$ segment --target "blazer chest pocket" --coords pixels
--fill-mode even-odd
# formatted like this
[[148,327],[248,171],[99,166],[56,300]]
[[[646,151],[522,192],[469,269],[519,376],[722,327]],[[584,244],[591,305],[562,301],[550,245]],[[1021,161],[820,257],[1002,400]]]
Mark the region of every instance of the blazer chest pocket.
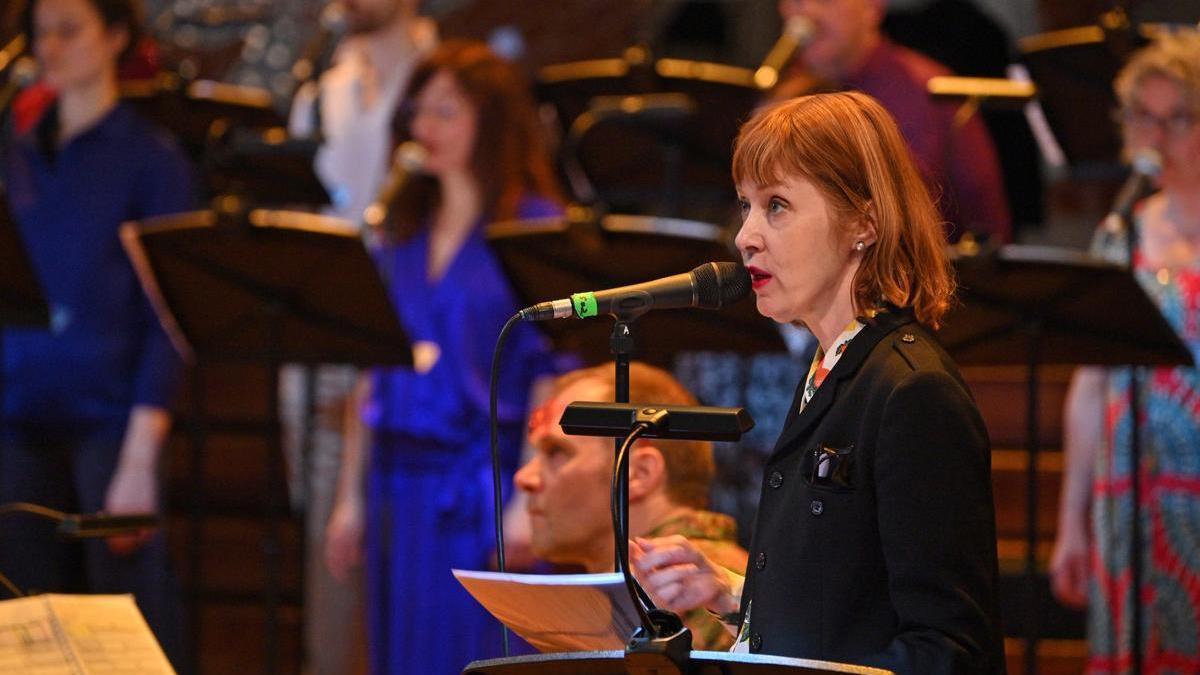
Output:
[[855,490],[854,477],[855,454],[853,445],[839,447],[823,444],[809,451],[804,458],[803,474],[808,485],[815,489],[841,493]]

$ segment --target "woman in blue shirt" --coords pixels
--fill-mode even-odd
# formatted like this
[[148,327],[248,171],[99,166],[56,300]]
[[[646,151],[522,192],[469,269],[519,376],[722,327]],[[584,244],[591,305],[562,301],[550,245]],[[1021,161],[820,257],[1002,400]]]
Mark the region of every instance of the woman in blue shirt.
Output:
[[[335,576],[342,576],[365,550],[370,663],[372,673],[459,673],[468,660],[499,655],[499,625],[452,579],[452,567],[479,569],[487,565],[493,545],[488,419],[488,386],[493,345],[502,325],[520,306],[484,236],[483,226],[490,221],[560,214],[553,174],[538,138],[537,121],[525,82],[482,43],[448,42],[416,67],[398,117],[398,139],[411,138],[427,150],[421,174],[392,205],[393,218],[377,258],[390,287],[397,313],[414,343],[414,368],[379,370],[360,385],[349,431],[336,504],[327,531],[327,561]],[[545,343],[530,326],[521,325],[506,345],[498,409],[506,485],[511,484],[532,379],[549,368]]]
[[[69,511],[123,513],[156,511],[159,507],[158,457],[170,427],[169,406],[182,366],[152,311],[118,238],[121,222],[186,210],[192,203],[191,171],[178,147],[118,100],[117,66],[135,43],[140,22],[131,0],[36,0],[30,7],[27,24],[43,79],[56,92],[56,101],[34,128],[11,139],[3,167],[10,208],[50,306],[50,328],[7,328],[0,337],[3,354],[3,423],[0,435],[0,502],[29,501]],[[169,654],[177,656],[179,602],[168,569],[163,536],[148,534],[85,544],[87,591],[132,593]],[[0,525],[0,569],[23,589],[63,590],[73,581],[64,567],[62,552],[50,529],[22,521]]]

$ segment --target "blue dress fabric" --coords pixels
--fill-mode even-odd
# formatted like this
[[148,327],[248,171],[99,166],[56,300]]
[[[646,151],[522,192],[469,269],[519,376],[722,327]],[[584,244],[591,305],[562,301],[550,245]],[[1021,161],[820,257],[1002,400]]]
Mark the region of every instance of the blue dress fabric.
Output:
[[[2,401],[0,427],[0,502],[27,501],[70,512],[102,511],[109,483],[114,473],[132,406],[168,407],[177,387],[183,366],[152,310],[118,237],[122,222],[189,210],[195,200],[191,167],[176,143],[137,115],[129,105],[121,102],[90,128],[56,148],[50,137],[56,113],[52,108],[38,126],[10,142],[2,164],[11,212],[50,307],[50,328],[5,328],[0,336]],[[0,527],[0,569],[23,589],[132,593],[168,655],[180,669],[182,631],[178,589],[168,567],[165,539],[160,534],[132,556],[113,556],[102,539],[84,542],[83,580],[48,522],[9,518]]]
[[[372,397],[363,415],[374,436],[366,482],[366,579],[370,664],[372,674],[427,673],[433,675],[459,673],[470,660],[501,656],[501,626],[453,579],[451,568],[485,569],[495,548],[488,418],[491,359],[502,325],[521,307],[484,235],[482,221],[466,240],[439,281],[428,280],[429,235],[427,229],[402,244],[379,252],[399,319],[413,341],[436,344],[437,360],[422,374],[411,368],[379,369],[373,373]],[[532,325],[520,324],[511,332],[503,352],[498,399],[499,434],[504,486],[510,490],[523,434],[530,386],[535,377],[555,371],[547,341]],[[557,204],[528,197],[521,205],[519,218],[558,215]]]

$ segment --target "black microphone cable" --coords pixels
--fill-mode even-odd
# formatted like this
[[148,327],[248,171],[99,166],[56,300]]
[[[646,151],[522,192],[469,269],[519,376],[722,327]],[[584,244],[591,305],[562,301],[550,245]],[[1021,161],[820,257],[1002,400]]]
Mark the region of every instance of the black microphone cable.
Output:
[[[503,345],[514,326],[522,321],[522,313],[517,313],[508,319],[498,336],[493,355],[490,377],[489,394],[490,451],[492,466],[495,538],[498,571],[503,574],[506,570],[503,528],[503,502],[502,491],[503,485],[498,434],[498,386]],[[503,638],[503,654],[506,659],[510,653],[508,626],[501,622]]]

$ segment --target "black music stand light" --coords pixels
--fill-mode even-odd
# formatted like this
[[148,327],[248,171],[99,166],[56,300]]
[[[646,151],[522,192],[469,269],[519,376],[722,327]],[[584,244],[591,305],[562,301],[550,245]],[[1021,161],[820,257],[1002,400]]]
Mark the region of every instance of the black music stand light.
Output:
[[959,364],[994,365],[1026,365],[1027,371],[1027,546],[1024,569],[1028,594],[1024,673],[1036,673],[1036,646],[1039,638],[1037,576],[1037,458],[1039,451],[1038,391],[1040,366],[1050,364],[1068,365],[1133,366],[1194,365],[1191,353],[1127,268],[1072,250],[1012,245],[979,255],[957,255],[954,264],[960,286],[960,304],[952,309],[937,337]]
[[[411,347],[376,268],[357,233],[343,220],[295,212],[228,209],[160,217],[123,225],[121,237],[157,314],[176,348],[189,361],[227,360],[263,363],[270,377],[268,411],[278,411],[278,370],[283,363],[344,363],[362,365],[411,365]],[[268,617],[264,643],[268,672],[277,672],[278,610],[281,600],[278,520],[284,502],[275,477],[283,473],[279,428],[274,423],[269,434],[266,549],[268,571],[263,603]],[[194,467],[199,467],[203,433],[198,434]]]

